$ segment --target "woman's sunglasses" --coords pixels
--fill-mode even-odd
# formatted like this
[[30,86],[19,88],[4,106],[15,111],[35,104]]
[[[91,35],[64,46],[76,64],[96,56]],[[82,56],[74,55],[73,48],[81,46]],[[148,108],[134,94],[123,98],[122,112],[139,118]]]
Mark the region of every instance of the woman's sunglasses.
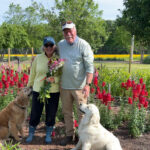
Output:
[[48,48],[49,47],[53,47],[55,45],[53,44],[48,44],[50,43],[44,45],[44,47]]

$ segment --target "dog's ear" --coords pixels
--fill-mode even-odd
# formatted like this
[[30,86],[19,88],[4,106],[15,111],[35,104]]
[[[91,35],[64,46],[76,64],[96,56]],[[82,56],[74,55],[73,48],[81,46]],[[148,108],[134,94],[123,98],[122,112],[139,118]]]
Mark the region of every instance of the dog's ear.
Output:
[[90,123],[93,124],[99,124],[100,120],[100,116],[96,114],[93,114],[91,117]]
[[85,113],[84,120],[85,121],[83,121],[86,126],[87,123],[88,125],[92,117],[92,114],[90,113],[86,114]]

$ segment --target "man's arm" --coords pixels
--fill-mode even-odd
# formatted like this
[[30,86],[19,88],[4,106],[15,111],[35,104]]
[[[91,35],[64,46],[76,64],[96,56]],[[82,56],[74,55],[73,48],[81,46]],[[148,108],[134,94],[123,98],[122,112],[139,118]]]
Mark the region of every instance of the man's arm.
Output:
[[83,92],[85,98],[89,96],[90,90],[90,85],[92,81],[93,77],[93,73],[87,73],[86,76],[86,83],[84,87],[82,92]]

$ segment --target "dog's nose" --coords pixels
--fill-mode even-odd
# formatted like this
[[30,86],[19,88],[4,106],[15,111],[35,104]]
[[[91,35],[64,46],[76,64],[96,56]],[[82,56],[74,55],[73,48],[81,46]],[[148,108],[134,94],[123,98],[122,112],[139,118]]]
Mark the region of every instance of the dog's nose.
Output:
[[82,104],[83,103],[79,103],[80,107]]

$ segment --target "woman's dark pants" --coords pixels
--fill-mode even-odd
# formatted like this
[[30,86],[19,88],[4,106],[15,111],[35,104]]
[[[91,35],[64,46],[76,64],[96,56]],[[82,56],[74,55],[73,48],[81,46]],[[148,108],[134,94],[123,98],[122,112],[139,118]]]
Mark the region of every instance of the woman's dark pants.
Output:
[[[58,107],[59,101],[59,97],[60,93],[59,92],[57,93],[50,93],[50,98],[46,99],[45,106],[46,119],[45,122],[46,126],[54,126],[55,122],[55,119]],[[39,97],[39,93],[34,91],[33,90],[32,104],[31,113],[29,125],[35,127],[39,124],[40,120],[40,118],[42,114],[44,103],[39,101],[41,100],[37,97]]]

